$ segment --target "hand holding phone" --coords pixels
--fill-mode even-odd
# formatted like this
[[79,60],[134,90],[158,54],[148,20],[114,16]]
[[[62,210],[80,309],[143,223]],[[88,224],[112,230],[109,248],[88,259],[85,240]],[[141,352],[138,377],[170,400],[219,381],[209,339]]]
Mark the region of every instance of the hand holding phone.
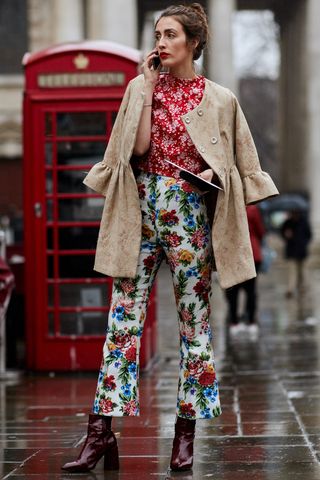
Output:
[[154,70],[157,70],[159,66],[161,63],[160,58],[158,52],[155,57],[154,56],[152,62]]

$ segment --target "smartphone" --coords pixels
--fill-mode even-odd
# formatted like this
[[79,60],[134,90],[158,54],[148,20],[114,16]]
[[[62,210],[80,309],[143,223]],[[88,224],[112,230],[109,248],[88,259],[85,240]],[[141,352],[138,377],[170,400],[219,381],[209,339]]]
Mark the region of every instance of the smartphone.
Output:
[[157,56],[154,57],[152,63],[153,61],[153,67],[155,71],[159,66],[161,62],[160,63],[160,58],[158,53]]

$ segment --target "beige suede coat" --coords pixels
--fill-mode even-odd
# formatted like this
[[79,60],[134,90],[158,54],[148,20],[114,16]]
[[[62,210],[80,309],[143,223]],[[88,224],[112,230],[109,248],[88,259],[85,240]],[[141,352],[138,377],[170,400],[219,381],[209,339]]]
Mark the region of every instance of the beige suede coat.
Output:
[[[279,193],[269,175],[261,170],[255,146],[245,118],[236,98],[229,90],[206,79],[204,95],[198,107],[181,117],[197,150],[219,178],[223,191],[219,191],[212,223],[212,239],[215,262],[221,287],[226,288],[254,277],[256,275],[249,235],[245,204],[254,203]],[[94,270],[113,277],[135,277],[141,241],[141,211],[135,177],[130,163],[140,117],[144,101],[144,78],[141,74],[129,83],[119,110],[103,160],[94,165],[84,180],[85,184],[106,197],[102,216],[97,246]]]

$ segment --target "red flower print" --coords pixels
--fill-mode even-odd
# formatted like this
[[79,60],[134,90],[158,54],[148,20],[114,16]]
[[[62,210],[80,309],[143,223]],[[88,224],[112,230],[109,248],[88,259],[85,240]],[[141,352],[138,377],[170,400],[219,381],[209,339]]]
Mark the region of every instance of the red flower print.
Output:
[[136,362],[136,357],[137,351],[135,346],[131,346],[126,352],[125,354],[125,358],[130,362]]
[[191,237],[191,241],[192,245],[196,246],[199,248],[203,247],[205,244],[207,239],[202,227],[201,227],[193,233]]
[[183,322],[188,322],[192,320],[192,312],[191,314],[188,310],[184,309],[181,312],[181,318]]
[[185,416],[190,417],[194,417],[196,414],[195,409],[194,411],[192,403],[186,403],[183,401],[181,401],[180,404],[180,412]]
[[193,340],[194,339],[195,329],[195,328],[185,323],[184,323],[181,330],[181,335],[185,337],[189,342]]
[[126,314],[130,313],[132,309],[134,306],[134,300],[132,299],[122,297],[121,299],[120,297],[119,303],[124,309]]
[[101,399],[99,403],[100,409],[103,414],[107,414],[113,411],[114,408],[113,403],[110,397],[109,397],[105,399]]
[[140,199],[144,199],[146,194],[145,188],[145,184],[139,184],[138,187],[138,191],[139,197]]
[[200,385],[205,386],[212,385],[214,382],[216,377],[215,372],[208,372],[206,371],[201,374],[198,380]]
[[187,370],[188,370],[190,375],[196,378],[197,378],[201,375],[204,370],[204,366],[203,361],[199,360],[189,360],[187,363]]
[[131,338],[129,334],[119,333],[115,333],[114,336],[113,343],[116,344],[117,347],[121,349],[125,347],[130,345],[131,341]]
[[165,235],[165,240],[170,246],[175,247],[179,246],[181,243],[182,237],[178,235],[175,233],[172,233]]
[[176,210],[168,211],[164,210],[160,210],[160,220],[162,224],[171,226],[176,225],[179,223],[179,219],[177,215],[176,214]]
[[172,251],[173,252],[169,252],[167,256],[168,262],[171,268],[174,269],[179,265],[179,256],[178,252]]
[[135,290],[135,286],[133,282],[130,280],[122,280],[120,286],[123,292],[127,294],[131,293]]
[[115,378],[113,375],[109,375],[111,376],[105,376],[103,380],[103,383],[106,389],[109,390],[115,390],[116,388],[116,383],[114,382]]
[[148,256],[147,258],[143,260],[144,266],[145,264],[146,269],[150,270],[154,267],[155,263],[155,258],[152,256]]
[[138,411],[138,405],[136,400],[130,400],[130,401],[126,403],[123,407],[123,411],[125,415],[132,416],[137,415]]
[[202,280],[198,281],[197,283],[193,288],[193,289],[196,293],[200,295],[203,294],[205,287],[205,285],[204,285]]

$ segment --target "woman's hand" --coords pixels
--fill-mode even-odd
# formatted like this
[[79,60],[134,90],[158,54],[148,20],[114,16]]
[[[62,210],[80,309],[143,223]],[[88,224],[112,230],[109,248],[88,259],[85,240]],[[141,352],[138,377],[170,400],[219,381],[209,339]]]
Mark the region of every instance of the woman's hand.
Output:
[[136,139],[133,151],[134,155],[140,156],[144,155],[150,147],[151,131],[151,118],[154,88],[158,80],[161,67],[160,64],[157,69],[154,69],[153,60],[156,56],[156,50],[152,50],[147,56],[142,66],[142,70],[145,78],[144,93],[144,103],[142,109],[140,120],[136,136]]
[[213,177],[213,170],[211,169],[206,169],[199,174],[197,175],[201,178],[209,182],[211,182]]
[[146,82],[150,82],[151,84],[155,84],[158,80],[161,68],[161,62],[157,69],[154,69],[153,60],[157,55],[157,50],[152,50],[146,57],[142,65],[142,71],[144,75],[145,79]]

